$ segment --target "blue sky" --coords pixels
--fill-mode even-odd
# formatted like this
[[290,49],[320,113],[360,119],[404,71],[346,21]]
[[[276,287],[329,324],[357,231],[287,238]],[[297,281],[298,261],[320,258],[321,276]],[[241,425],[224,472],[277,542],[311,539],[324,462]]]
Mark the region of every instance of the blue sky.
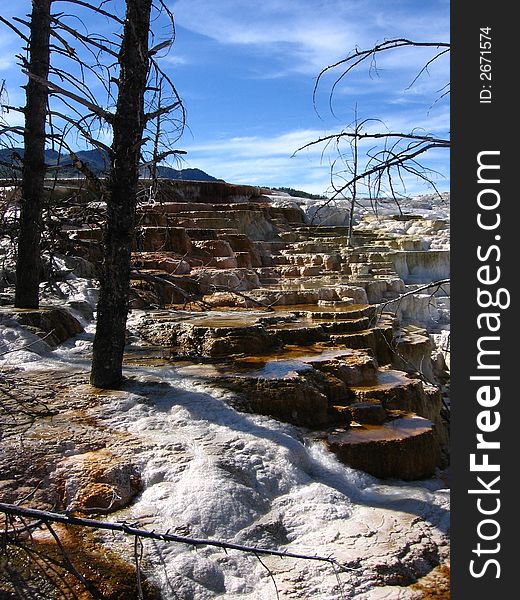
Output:
[[[188,151],[182,166],[200,168],[215,176],[234,183],[275,186],[288,186],[318,193],[324,192],[329,186],[329,164],[335,157],[316,148],[291,156],[298,147],[318,137],[338,131],[353,121],[356,105],[359,119],[374,117],[381,118],[389,129],[407,131],[419,126],[427,133],[446,135],[449,128],[448,100],[434,103],[441,89],[449,80],[449,59],[438,61],[411,89],[406,89],[431,53],[408,49],[383,57],[378,61],[379,75],[371,77],[366,66],[351,74],[337,91],[333,102],[334,114],[329,110],[328,101],[331,79],[325,79],[318,91],[317,113],[313,105],[312,92],[316,77],[322,68],[342,58],[355,47],[367,48],[388,38],[405,37],[419,41],[449,41],[449,2],[444,0],[265,0],[258,2],[240,0],[178,0],[168,4],[176,19],[176,41],[162,65],[174,81],[187,109],[188,128],[176,146]],[[0,69],[7,82],[12,104],[24,104],[14,57],[18,42],[10,32],[3,30],[0,39]],[[445,177],[436,179],[440,190],[449,188],[449,163],[447,151],[438,151],[428,159],[428,165],[442,172]],[[3,17],[16,10],[19,15],[30,11],[30,1],[3,6]],[[410,194],[425,191],[423,184],[411,178],[406,181]],[[59,1],[55,9],[72,12],[74,7]],[[116,1],[121,13],[124,2]]]

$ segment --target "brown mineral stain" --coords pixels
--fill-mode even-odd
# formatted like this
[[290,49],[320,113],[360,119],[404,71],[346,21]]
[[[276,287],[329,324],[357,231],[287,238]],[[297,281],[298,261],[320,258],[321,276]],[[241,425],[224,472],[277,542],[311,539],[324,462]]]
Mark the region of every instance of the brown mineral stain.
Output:
[[410,586],[412,590],[421,592],[423,600],[450,600],[450,566],[443,564],[437,567],[430,573],[416,583]]
[[[47,598],[66,599],[90,600],[95,596],[88,589],[95,589],[103,600],[135,600],[138,596],[137,576],[135,566],[132,562],[128,562],[96,541],[94,534],[84,528],[54,524],[52,528],[59,538],[61,549],[47,529],[37,530],[24,545],[27,551],[21,550],[10,566],[26,581],[33,584],[40,580],[45,581]],[[141,572],[141,584],[144,600],[155,600],[159,598],[158,591]],[[4,589],[2,573],[0,571],[0,589]],[[74,569],[83,580],[73,573]]]

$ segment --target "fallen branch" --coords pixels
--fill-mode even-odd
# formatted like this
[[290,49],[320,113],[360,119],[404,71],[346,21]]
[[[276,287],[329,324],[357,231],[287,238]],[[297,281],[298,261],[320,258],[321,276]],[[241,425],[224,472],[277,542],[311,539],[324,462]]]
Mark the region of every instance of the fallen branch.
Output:
[[250,302],[253,304],[263,308],[267,310],[271,311],[273,310],[272,305],[267,305],[260,301],[255,299],[244,293],[234,289],[231,289],[225,286],[218,286],[212,285],[211,287],[214,291],[219,292],[226,292],[237,295],[245,300]]
[[194,295],[187,292],[167,278],[167,276],[154,275],[137,271],[131,271],[131,280],[139,280],[148,281],[157,284],[165,284],[170,287],[171,287],[182,295],[186,303],[190,302],[199,303],[206,308],[210,308],[212,306],[200,299],[196,298]]
[[352,570],[351,568],[341,565],[332,557],[327,557],[316,555],[310,555],[284,551],[271,550],[266,548],[248,546],[217,540],[186,537],[168,533],[160,533],[139,528],[126,523],[108,522],[85,518],[59,513],[35,509],[25,508],[12,504],[0,503],[0,511],[7,515],[30,518],[40,521],[47,525],[52,522],[98,529],[121,532],[128,535],[170,542],[187,544],[194,546],[210,546],[230,550],[236,550],[257,555],[278,556],[282,558],[291,558],[324,562],[345,569]]
[[380,303],[376,304],[376,311],[383,311],[384,307],[390,304],[394,303],[398,303],[405,297],[419,293],[422,291],[435,287],[436,291],[446,284],[449,284],[451,280],[449,279],[443,279],[423,285],[418,288],[411,290],[400,295],[396,298]]
[[0,352],[0,357],[10,353],[13,353],[18,351],[25,350],[36,344],[41,341],[43,341],[47,338],[54,334],[55,330],[56,329],[53,329],[47,333],[42,337],[40,337],[31,342],[20,347]]

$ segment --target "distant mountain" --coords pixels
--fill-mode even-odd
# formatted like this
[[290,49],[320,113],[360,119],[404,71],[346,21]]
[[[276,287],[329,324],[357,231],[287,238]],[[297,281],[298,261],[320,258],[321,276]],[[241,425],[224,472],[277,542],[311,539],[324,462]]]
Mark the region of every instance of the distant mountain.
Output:
[[158,176],[167,179],[175,179],[193,181],[223,181],[222,179],[218,179],[197,168],[190,168],[178,170],[164,165],[158,165]]
[[[179,170],[165,165],[158,165],[158,175],[163,178],[196,181],[222,181],[199,169],[188,168]],[[49,173],[53,172],[56,165],[60,164],[59,175],[60,178],[72,177],[77,175],[77,170],[72,166],[70,156],[66,154],[60,154],[56,151],[52,150],[45,150],[45,161],[49,167]],[[106,172],[108,164],[108,158],[106,154],[97,150],[92,150],[88,151],[77,151],[76,154],[79,159],[84,162],[95,175],[102,176]],[[0,151],[0,177],[5,177],[9,176],[10,166],[21,167],[21,161],[17,159],[17,155],[23,158],[24,151],[23,148],[16,148],[8,149],[2,148]],[[143,169],[142,176],[147,177],[146,169]]]

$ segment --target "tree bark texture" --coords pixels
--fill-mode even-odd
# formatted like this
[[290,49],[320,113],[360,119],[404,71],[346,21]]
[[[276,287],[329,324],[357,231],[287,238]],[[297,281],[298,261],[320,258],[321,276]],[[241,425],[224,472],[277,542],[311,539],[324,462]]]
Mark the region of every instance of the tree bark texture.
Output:
[[145,124],[144,99],[149,66],[148,43],[152,0],[127,0],[125,24],[119,57],[120,71],[118,100],[113,125],[112,157],[107,205],[107,220],[104,241],[104,256],[97,313],[97,324],[94,342],[91,375],[91,385],[103,388],[118,388],[121,383],[130,280],[131,248],[134,232],[140,152]]
[[[42,224],[42,208],[44,191],[46,123],[48,92],[47,87],[30,78],[26,87],[24,154],[22,177],[22,191],[16,271],[15,306],[21,308],[35,308],[39,307],[40,257],[40,248]],[[49,48],[51,0],[33,0],[30,30],[29,59],[29,72],[44,79],[48,78],[50,54]]]

